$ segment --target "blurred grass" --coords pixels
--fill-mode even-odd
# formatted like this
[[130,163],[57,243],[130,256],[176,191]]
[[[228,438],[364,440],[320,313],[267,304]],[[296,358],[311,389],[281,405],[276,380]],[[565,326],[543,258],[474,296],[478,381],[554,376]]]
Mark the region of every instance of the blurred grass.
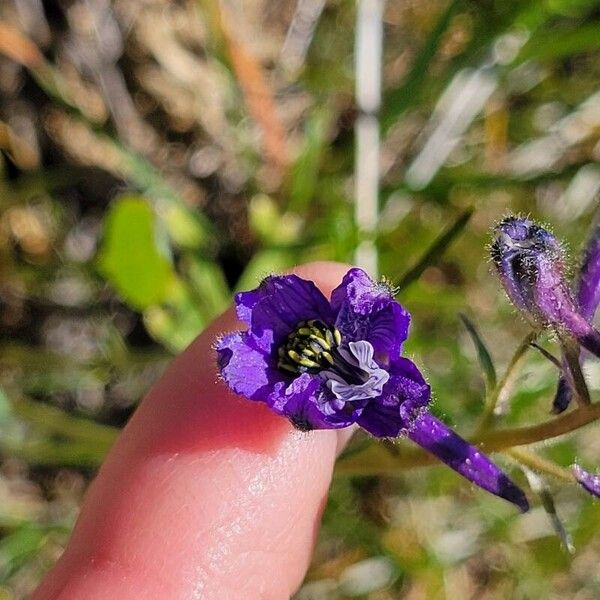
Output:
[[[233,291],[254,286],[264,275],[314,258],[351,261],[358,238],[352,208],[354,106],[352,52],[355,6],[348,0],[327,2],[307,40],[308,50],[297,71],[288,71],[283,42],[300,3],[262,1],[245,5],[242,20],[219,12],[219,3],[124,3],[8,1],[0,5],[0,453],[0,597],[25,598],[60,552],[85,488],[118,431],[172,355],[185,347],[229,302]],[[406,353],[422,365],[435,392],[435,411],[466,436],[475,430],[494,386],[492,365],[502,374],[528,329],[515,315],[488,271],[485,247],[492,223],[508,211],[521,211],[553,224],[556,233],[570,241],[574,258],[595,210],[599,191],[600,122],[598,114],[600,3],[595,0],[448,2],[386,4],[381,165],[382,206],[376,241],[383,274],[401,281],[400,299],[414,315]],[[297,599],[390,598],[599,598],[600,510],[573,486],[549,482],[550,492],[578,550],[572,558],[564,553],[539,502],[526,517],[469,486],[441,466],[383,476],[336,477],[311,571]],[[557,373],[543,357],[528,351],[510,383],[511,395],[498,426],[515,427],[546,421]],[[405,175],[432,135],[458,123],[463,128],[453,148],[429,182],[417,191]],[[576,458],[591,467],[599,461],[598,426],[535,449],[564,468]],[[494,87],[482,110],[467,118],[465,89],[449,94],[453,82],[475,71],[491,77]],[[380,558],[377,588],[359,592],[348,581],[362,564],[369,574]],[[345,453],[348,458],[388,452],[359,434]],[[592,396],[598,394],[597,369],[590,363]],[[464,311],[479,331],[460,323]],[[510,474],[527,485],[516,468]],[[411,456],[403,444],[399,456]]]

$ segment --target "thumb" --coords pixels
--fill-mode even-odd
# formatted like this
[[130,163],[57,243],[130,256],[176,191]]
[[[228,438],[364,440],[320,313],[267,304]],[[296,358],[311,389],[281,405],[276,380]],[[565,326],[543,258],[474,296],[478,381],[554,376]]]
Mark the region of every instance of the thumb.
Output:
[[[33,595],[33,600],[120,599],[278,599],[288,598],[299,586],[308,567],[337,452],[349,435],[349,430],[298,432],[284,419],[271,413],[265,406],[234,396],[217,378],[213,345],[217,335],[240,327],[231,309],[210,326],[186,351],[175,360],[132,417],[91,486],[66,552]],[[315,282],[327,296],[348,268],[329,262],[298,267],[296,273]]]

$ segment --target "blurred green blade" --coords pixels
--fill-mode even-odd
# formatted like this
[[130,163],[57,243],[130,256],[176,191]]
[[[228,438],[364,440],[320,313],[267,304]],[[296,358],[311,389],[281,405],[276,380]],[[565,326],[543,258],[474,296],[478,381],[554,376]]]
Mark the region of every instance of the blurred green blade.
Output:
[[47,532],[42,528],[31,525],[25,525],[0,540],[0,583],[5,584],[7,579],[26,563],[30,557],[39,551],[45,543],[47,536]]
[[571,554],[575,553],[575,549],[572,539],[563,522],[557,512],[553,496],[552,496],[544,479],[538,474],[525,466],[521,465],[523,471],[531,488],[539,497],[543,507],[557,536],[560,540],[565,550]]
[[520,63],[530,59],[549,61],[597,50],[600,46],[600,23],[579,26],[575,29],[566,31],[551,31],[543,30],[530,39],[520,52],[517,62]]
[[385,94],[380,120],[383,133],[387,131],[398,119],[403,112],[412,104],[418,101],[420,89],[427,75],[429,64],[437,52],[443,36],[447,29],[460,3],[458,0],[454,0],[449,5],[440,18],[431,32],[406,78],[401,82],[400,86],[390,91]]
[[159,223],[150,204],[141,196],[122,196],[110,208],[105,221],[104,239],[98,260],[99,269],[126,302],[136,309],[141,310],[165,300],[176,277],[170,258],[166,239],[160,239]]
[[480,433],[489,427],[493,422],[495,416],[503,415],[508,411],[509,403],[521,369],[526,357],[526,353],[537,334],[536,332],[530,332],[525,337],[515,351],[507,368],[497,385],[491,392],[487,394],[484,410],[480,418],[476,431]]
[[4,438],[0,440],[0,450],[3,454],[18,458],[34,465],[63,466],[75,466],[95,469],[99,467],[109,450],[107,445],[89,441],[84,442],[75,440],[63,442],[49,439],[45,440],[32,439],[28,440],[19,440]]
[[71,415],[57,407],[22,398],[12,403],[14,414],[40,430],[51,434],[63,436],[70,439],[93,443],[110,448],[119,434],[118,428],[98,423],[86,418]]
[[198,296],[194,293],[193,286],[188,286],[178,281],[172,288],[168,300],[162,305],[155,305],[148,308],[144,311],[144,322],[149,333],[174,353],[182,352],[207,325],[209,308],[204,302],[201,307]]
[[161,205],[165,224],[174,243],[184,248],[194,248],[206,246],[214,233],[214,229],[211,223],[201,212],[192,210],[186,205],[180,196],[146,159],[110,137],[94,133],[105,144],[120,155],[119,167],[120,173],[144,195]]
[[277,273],[282,272],[294,264],[293,254],[288,249],[267,249],[259,251],[255,254],[248,264],[237,282],[235,287],[236,291],[241,291],[251,289],[257,286],[261,280],[273,273]]
[[289,203],[287,207],[290,211],[302,212],[306,210],[309,202],[313,199],[317,189],[319,169],[327,137],[328,125],[330,118],[329,109],[317,109],[311,115],[306,124],[303,146],[291,172],[289,187]]
[[476,348],[480,365],[485,375],[486,387],[489,392],[496,388],[497,380],[496,370],[490,353],[487,347],[475,325],[465,314],[461,313],[459,315]]
[[231,292],[221,269],[213,262],[197,256],[189,256],[185,262],[184,267],[190,286],[190,291],[196,296],[198,303],[198,309],[206,320],[210,321],[226,309],[231,301]]
[[474,210],[471,206],[463,212],[453,224],[439,235],[438,237],[425,252],[421,259],[399,279],[395,285],[400,291],[404,291],[408,286],[415,282],[430,265],[434,264],[462,231],[472,216]]

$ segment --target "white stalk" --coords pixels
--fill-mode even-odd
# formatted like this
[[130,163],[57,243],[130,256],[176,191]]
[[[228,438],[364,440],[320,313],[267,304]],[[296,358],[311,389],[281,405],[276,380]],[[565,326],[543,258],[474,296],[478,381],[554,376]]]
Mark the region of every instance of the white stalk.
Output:
[[355,160],[355,217],[361,240],[355,252],[355,263],[374,277],[378,276],[378,258],[375,240],[378,215],[379,166],[380,143],[378,113],[381,102],[382,25],[384,0],[358,0],[355,49],[356,89],[356,101],[359,112],[355,128],[356,141]]

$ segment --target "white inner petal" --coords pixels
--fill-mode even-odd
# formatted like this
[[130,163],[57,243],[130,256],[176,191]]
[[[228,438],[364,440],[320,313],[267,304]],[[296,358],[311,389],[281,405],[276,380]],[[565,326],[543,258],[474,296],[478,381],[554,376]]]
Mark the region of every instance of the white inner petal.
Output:
[[330,371],[322,371],[321,376],[325,378],[328,386],[336,398],[344,402],[350,402],[380,396],[384,386],[389,378],[389,373],[377,365],[373,358],[374,352],[373,346],[369,342],[363,340],[356,342],[349,342],[348,350],[340,348],[339,352],[347,361],[368,374],[369,378],[360,385],[347,383],[341,376]]

